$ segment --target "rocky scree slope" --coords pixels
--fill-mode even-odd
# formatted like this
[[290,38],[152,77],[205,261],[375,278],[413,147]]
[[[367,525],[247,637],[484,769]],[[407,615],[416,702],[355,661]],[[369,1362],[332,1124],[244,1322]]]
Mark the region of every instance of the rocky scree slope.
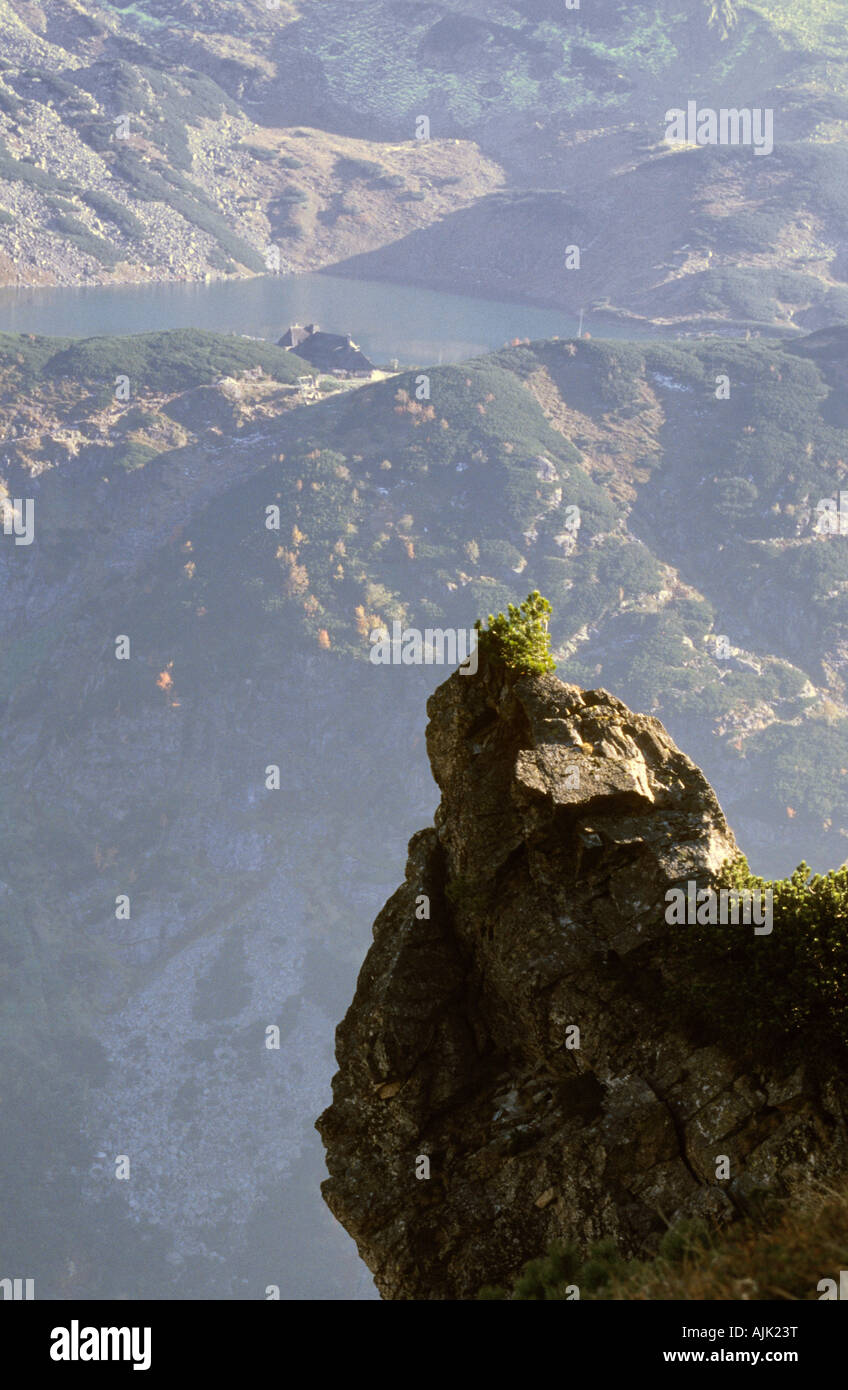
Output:
[[[665,890],[694,878],[704,888],[739,851],[715,796],[700,770],[675,747],[658,719],[633,713],[612,695],[483,664],[475,677],[450,676],[428,702],[427,749],[442,798],[433,826],[412,838],[405,881],[378,916],[353,1003],[338,1030],[333,1103],[318,1120],[331,1176],[322,1186],[326,1202],[357,1243],[384,1299],[472,1298],[484,1283],[506,1281],[557,1237],[586,1244],[612,1237],[626,1256],[652,1251],[668,1222],[694,1215],[722,1221],[746,1210],[756,1189],[790,1192],[803,1175],[825,1176],[844,1167],[847,1151],[841,1080],[825,1063],[789,1074],[777,1057],[768,1075],[753,1072],[709,1036],[696,1036],[672,1017],[666,1000],[669,932],[664,916]],[[716,1157],[730,1157],[731,1180],[716,1182]],[[429,1156],[430,1180],[416,1180],[416,1161]]]
[[[786,334],[828,326],[848,316],[844,254],[848,204],[844,195],[848,72],[843,51],[847,0],[778,0],[738,5],[727,0],[654,0],[634,7],[603,0],[569,11],[560,0],[458,0],[420,5],[397,0],[293,0],[270,10],[263,0],[155,0],[118,6],[86,0],[12,0],[0,9],[0,284],[56,285],[220,278],[279,269],[283,274],[334,266],[337,273],[556,306],[574,315],[586,308],[593,334],[601,314],[653,331],[658,322],[697,331],[730,325]],[[774,110],[774,151],[760,160],[749,147],[673,147],[665,143],[665,111],[695,96],[711,108]],[[580,275],[562,271],[565,245],[582,247]],[[414,138],[421,114],[432,123],[429,141]]]
[[[471,142],[441,139],[423,148],[409,130],[404,145],[304,125],[295,116],[284,128],[256,119],[256,102],[244,91],[251,78],[267,82],[275,66],[261,51],[279,43],[283,14],[262,4],[219,7],[224,57],[207,32],[212,15],[208,3],[163,17],[134,5],[115,8],[69,0],[51,0],[48,6],[18,0],[0,7],[0,285],[41,286],[160,281],[206,281],[230,276],[311,270],[372,251],[488,195],[503,182],[500,168]],[[247,19],[245,38],[232,34],[233,23]]]

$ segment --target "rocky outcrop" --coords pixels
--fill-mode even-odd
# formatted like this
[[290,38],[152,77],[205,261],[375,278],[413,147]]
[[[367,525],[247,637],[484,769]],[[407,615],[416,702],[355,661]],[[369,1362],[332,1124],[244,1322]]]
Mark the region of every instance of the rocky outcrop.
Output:
[[505,1282],[556,1237],[587,1243],[611,1236],[625,1255],[649,1254],[669,1222],[694,1214],[722,1220],[745,1210],[755,1189],[791,1190],[803,1175],[832,1173],[846,1164],[846,1136],[838,1081],[822,1065],[757,1073],[706,1033],[699,1036],[675,1020],[668,1003],[670,933],[687,930],[665,923],[666,890],[694,879],[704,888],[738,851],[715,795],[698,768],[677,749],[657,719],[635,714],[605,690],[585,691],[550,676],[522,676],[482,662],[477,676],[452,675],[429,700],[428,751],[442,798],[433,827],[410,842],[406,880],[379,914],[353,1002],[338,1031],[333,1103],[318,1120],[331,1177],[322,1185],[326,1202],[355,1240],[384,1298],[471,1298],[484,1283]]

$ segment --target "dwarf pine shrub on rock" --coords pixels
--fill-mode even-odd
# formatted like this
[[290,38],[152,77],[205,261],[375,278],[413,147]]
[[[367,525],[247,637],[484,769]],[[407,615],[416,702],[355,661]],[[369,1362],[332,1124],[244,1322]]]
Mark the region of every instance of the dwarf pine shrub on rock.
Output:
[[487,629],[483,629],[480,619],[475,623],[480,650],[487,656],[521,672],[540,674],[555,671],[556,664],[550,652],[550,636],[548,628],[552,605],[536,589],[519,606],[509,603],[507,614],[489,615]]
[[774,1058],[776,1048],[788,1059],[845,1056],[848,1051],[848,864],[822,875],[813,875],[805,862],[784,880],[767,881],[752,874],[743,855],[722,874],[721,886],[761,895],[773,893],[772,931],[757,936],[749,927],[732,923],[681,927],[671,949],[674,978],[670,985],[671,1002],[685,1015],[699,1017],[719,1032],[722,1041],[747,1048],[756,1058]]

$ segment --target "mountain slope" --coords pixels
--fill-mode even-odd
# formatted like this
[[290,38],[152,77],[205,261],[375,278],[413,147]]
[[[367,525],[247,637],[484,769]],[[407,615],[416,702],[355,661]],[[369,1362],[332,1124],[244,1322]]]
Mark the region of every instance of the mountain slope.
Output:
[[[557,341],[518,347],[457,367],[431,368],[303,406],[296,389],[261,373],[296,372],[286,353],[242,339],[167,334],[155,339],[161,374],[145,383],[144,339],[104,342],[71,353],[10,338],[4,366],[7,398],[18,400],[25,381],[31,404],[11,409],[1,461],[11,496],[35,494],[41,529],[39,546],[5,546],[11,631],[21,610],[39,618],[60,597],[65,612],[100,603],[103,565],[131,584],[152,584],[144,605],[160,636],[148,654],[159,670],[179,653],[183,689],[206,678],[210,645],[237,610],[249,617],[244,634],[279,631],[309,649],[367,658],[371,630],[393,621],[461,627],[538,587],[554,601],[554,647],[572,679],[616,687],[632,703],[659,714],[701,760],[769,873],[786,869],[786,856],[819,843],[823,867],[842,858],[848,829],[844,595],[848,572],[845,536],[823,532],[820,504],[834,506],[845,484],[848,448],[841,404],[847,350],[844,331],[833,329],[788,346],[710,342],[673,347]],[[253,374],[215,384],[213,342],[237,372],[250,360]],[[38,642],[14,633],[23,670],[39,670]],[[103,507],[111,520],[93,544],[80,542]],[[116,401],[113,382],[122,371],[132,380],[132,400]],[[201,345],[202,369],[183,365],[189,344]],[[238,664],[224,642],[222,674]],[[162,515],[174,540],[162,548]]]
[[[335,267],[349,273],[554,305],[575,313],[583,307],[695,331],[751,325],[783,333],[826,326],[846,317],[844,133],[848,88],[841,38],[848,8],[842,0],[764,6],[661,0],[635,9],[597,3],[571,12],[551,0],[413,5],[393,0],[299,0],[270,11],[257,1],[237,7],[210,0],[123,6],[55,0],[49,8],[18,0],[3,19],[8,56],[0,87],[0,281],[30,284],[185,278]],[[693,100],[706,108],[773,110],[775,152],[760,159],[750,147],[673,147],[664,143],[667,110]],[[567,246],[581,247],[580,272],[564,268]],[[415,138],[421,116],[430,122],[430,140]]]
[[[0,339],[0,477],[9,498],[34,501],[34,543],[0,535],[3,592],[2,747],[8,773],[0,826],[0,1058],[4,1104],[20,1122],[3,1130],[4,1167],[14,1178],[0,1221],[4,1266],[19,1267],[39,1230],[39,1295],[256,1297],[277,1283],[285,1296],[367,1296],[361,1265],[317,1197],[322,1155],[311,1122],[325,1100],[334,1024],[351,997],[370,922],[387,896],[410,835],[435,809],[417,715],[442,671],[370,663],[370,632],[397,619],[413,627],[461,627],[538,587],[551,596],[560,673],[586,688],[603,684],[662,721],[706,769],[757,872],[785,874],[803,857],[822,870],[844,859],[848,825],[844,632],[845,536],[815,533],[818,498],[835,498],[844,476],[846,339],[837,329],[789,344],[537,342],[460,365],[403,374],[304,404],[292,379],[304,372],[285,352],[251,339],[184,333],[74,343],[21,336]],[[111,1157],[133,1155],[133,1184],[114,1183]],[[22,1165],[12,1134],[45,1136]],[[717,375],[730,375],[730,399],[716,398]],[[280,1051],[264,1046],[270,1025],[280,1028]],[[117,638],[130,638],[129,660],[118,660]]]

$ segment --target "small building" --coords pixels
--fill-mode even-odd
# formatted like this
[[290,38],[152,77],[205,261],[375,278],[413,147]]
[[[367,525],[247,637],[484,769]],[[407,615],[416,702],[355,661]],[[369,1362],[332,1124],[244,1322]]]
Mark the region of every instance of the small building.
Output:
[[287,349],[295,349],[309,337],[317,333],[320,327],[316,324],[311,324],[304,326],[292,324],[278,341],[277,345]]
[[295,324],[290,326],[278,341],[278,346],[291,350],[318,370],[340,376],[357,376],[370,377],[375,368],[349,334],[336,334],[320,331],[318,324],[309,324],[304,327]]

